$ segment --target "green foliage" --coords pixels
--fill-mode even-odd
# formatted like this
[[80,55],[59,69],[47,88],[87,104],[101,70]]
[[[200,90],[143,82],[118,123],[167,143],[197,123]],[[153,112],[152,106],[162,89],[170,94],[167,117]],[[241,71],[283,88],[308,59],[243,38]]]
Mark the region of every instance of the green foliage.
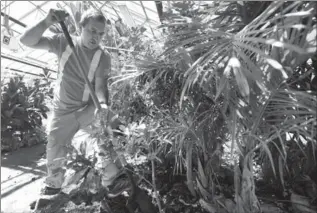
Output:
[[[140,29],[110,43],[118,49],[112,52],[118,60],[110,81],[112,107],[128,123],[126,141],[121,145],[133,159],[143,155],[147,162],[151,162],[152,175],[149,179],[155,180],[155,173],[161,168],[172,164],[174,174],[186,174],[186,183],[190,194],[198,200],[200,206],[210,212],[222,211],[243,213],[259,212],[263,209],[256,193],[255,164],[259,165],[264,178],[268,183],[279,183],[278,189],[282,192],[282,199],[289,199],[285,195],[292,195],[290,201],[294,202],[294,192],[304,196],[298,189],[289,189],[295,178],[303,173],[312,177],[317,177],[316,160],[316,59],[313,55],[316,50],[316,10],[313,2],[213,2],[205,5],[195,2],[175,2],[165,15],[165,20],[162,26],[164,37],[159,41],[154,40],[150,42],[143,37]],[[237,158],[224,161],[224,142],[230,146],[231,155],[236,154]],[[229,187],[222,181],[230,179]],[[312,204],[314,196],[307,196]],[[155,188],[155,182],[149,186]],[[225,169],[224,164],[231,165]]]
[[[269,165],[276,177],[280,176],[284,179],[284,171],[288,157],[300,158],[300,156],[282,152],[287,146],[302,143],[298,141],[288,142],[282,139],[287,134],[294,132],[309,141],[302,150],[308,150],[307,146],[316,147],[316,138],[311,136],[316,134],[315,111],[316,101],[313,83],[316,75],[311,75],[314,71],[309,66],[301,71],[300,80],[293,76],[298,66],[307,61],[316,50],[315,34],[314,3],[302,2],[286,3],[282,2],[262,3],[258,11],[254,11],[255,4],[247,2],[239,6],[237,2],[215,2],[213,7],[199,6],[192,2],[180,2],[173,5],[171,12],[165,15],[167,19],[164,26],[166,34],[164,52],[158,56],[145,56],[136,61],[137,69],[130,73],[129,79],[141,83],[156,107],[150,106],[157,114],[161,114],[161,118],[153,118],[152,122],[162,124],[166,127],[157,140],[161,141],[168,140],[172,144],[176,168],[186,167],[188,186],[194,196],[196,188],[207,199],[209,193],[213,194],[217,191],[212,187],[216,181],[218,171],[214,169],[221,163],[214,158],[217,148],[221,150],[222,142],[229,138],[223,125],[226,125],[231,135],[232,149],[241,156],[235,170],[235,207],[229,212],[260,212],[259,203],[255,191],[253,160],[254,154],[258,151],[268,159]],[[197,119],[207,114],[212,106],[216,107],[211,118],[221,122],[213,126],[211,121],[206,118],[206,125],[194,125]],[[217,143],[217,135],[213,134],[201,137],[211,129],[220,135]],[[197,167],[198,177],[197,188],[193,183]],[[198,168],[211,168],[217,172],[198,170]],[[210,205],[218,208],[218,202],[215,198]],[[277,146],[280,150],[274,153],[273,148]],[[200,157],[200,162],[195,163],[196,156]],[[311,151],[309,160],[316,154]],[[278,141],[283,144],[282,147],[276,145]],[[206,156],[205,152],[212,154]],[[303,167],[303,162],[298,167]],[[298,83],[294,84],[295,78]]]
[[30,146],[45,141],[45,133],[42,128],[42,117],[47,118],[48,107],[45,104],[45,92],[46,84],[41,85],[39,81],[33,82],[33,85],[27,86],[23,80],[23,77],[12,77],[9,82],[3,84],[1,90],[2,90],[1,99],[1,149],[3,151],[9,151],[17,149],[24,146]]

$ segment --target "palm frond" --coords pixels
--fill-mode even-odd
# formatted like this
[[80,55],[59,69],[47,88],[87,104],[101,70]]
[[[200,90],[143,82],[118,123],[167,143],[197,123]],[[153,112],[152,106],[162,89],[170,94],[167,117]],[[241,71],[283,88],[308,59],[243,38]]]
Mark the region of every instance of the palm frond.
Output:
[[[217,40],[218,44],[212,45],[208,51],[198,58],[194,62],[189,69],[184,72],[186,77],[180,101],[182,101],[186,93],[192,85],[196,82],[199,77],[207,72],[214,72],[216,67],[211,66],[211,69],[202,69],[199,67],[204,67],[207,63],[212,64],[224,55],[229,55],[234,54],[238,56],[238,60],[241,61],[241,73],[237,68],[235,71],[237,82],[241,92],[244,97],[247,93],[247,87],[243,86],[241,82],[248,82],[243,80],[247,75],[249,80],[253,81],[256,80],[257,84],[261,86],[262,90],[266,89],[262,83],[265,73],[269,73],[267,64],[271,66],[271,71],[280,70],[285,79],[289,74],[289,68],[285,70],[284,65],[291,64],[293,68],[297,63],[289,63],[285,60],[289,59],[291,54],[305,55],[307,59],[316,49],[316,45],[310,40],[305,39],[307,35],[314,34],[311,21],[305,24],[297,22],[306,18],[311,18],[315,12],[312,4],[300,3],[296,2],[284,8],[284,2],[273,2],[263,13],[247,25],[239,32],[235,34],[214,30],[208,27],[193,34],[187,28],[182,35],[183,30],[172,36],[174,44],[163,54],[168,55],[173,54],[173,50],[188,45],[195,45],[195,41],[210,39],[211,40]],[[292,39],[286,39],[284,31],[297,31],[301,30],[300,35],[302,38],[299,43]],[[274,47],[278,48],[285,51],[284,57],[282,56],[280,61],[275,57],[269,57],[270,53]],[[258,67],[252,72],[248,71],[254,67]],[[281,39],[276,35],[283,35]],[[206,23],[201,24],[206,27]],[[220,51],[224,52],[217,54]]]

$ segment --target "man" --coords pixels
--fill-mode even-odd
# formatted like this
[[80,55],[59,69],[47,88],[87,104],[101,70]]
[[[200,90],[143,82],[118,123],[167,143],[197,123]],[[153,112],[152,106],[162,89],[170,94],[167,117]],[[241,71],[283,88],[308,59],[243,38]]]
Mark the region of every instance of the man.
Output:
[[[111,65],[110,54],[102,51],[99,44],[105,31],[106,20],[102,13],[94,10],[88,10],[83,13],[80,23],[80,36],[76,37],[72,37],[77,55],[83,68],[94,87],[97,98],[102,107],[102,111],[96,111],[90,96],[88,88],[84,81],[78,65],[65,37],[63,34],[55,34],[49,37],[43,36],[44,32],[52,25],[64,20],[68,15],[65,11],[59,10],[51,9],[45,18],[38,23],[28,29],[21,37],[20,41],[25,45],[34,48],[47,50],[56,54],[59,61],[59,66],[57,83],[54,92],[54,103],[53,116],[49,128],[47,150],[47,165],[48,175],[45,181],[46,186],[42,189],[42,194],[47,195],[52,195],[60,193],[64,179],[66,158],[67,152],[67,147],[71,142],[73,137],[79,129],[86,128],[92,121],[95,114],[100,119],[104,119],[106,115],[109,111],[107,106],[108,100],[107,94],[105,94],[105,85],[107,85],[107,78],[110,73]],[[119,170],[113,162],[109,160],[105,165],[107,177],[104,181],[105,185],[110,185],[117,174]]]

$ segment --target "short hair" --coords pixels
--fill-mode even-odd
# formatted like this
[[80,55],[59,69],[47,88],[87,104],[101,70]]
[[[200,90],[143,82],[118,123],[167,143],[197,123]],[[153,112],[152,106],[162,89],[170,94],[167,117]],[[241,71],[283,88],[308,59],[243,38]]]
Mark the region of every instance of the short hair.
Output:
[[80,20],[79,25],[79,26],[83,27],[88,23],[90,19],[93,19],[97,21],[102,22],[106,24],[107,21],[105,17],[102,12],[91,8],[92,9],[89,9],[83,12],[83,13]]

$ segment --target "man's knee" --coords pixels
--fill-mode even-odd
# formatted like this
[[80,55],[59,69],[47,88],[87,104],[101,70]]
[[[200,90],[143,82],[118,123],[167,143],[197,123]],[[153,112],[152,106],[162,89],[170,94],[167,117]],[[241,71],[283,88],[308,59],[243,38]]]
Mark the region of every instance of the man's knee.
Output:
[[61,187],[63,183],[65,178],[64,177],[65,172],[63,171],[59,171],[59,172],[48,174],[50,175],[46,177],[44,181],[45,184],[50,187],[55,188],[61,188]]
[[66,141],[65,141],[56,134],[56,132],[50,132],[48,136],[48,142],[46,146],[46,153],[47,163],[47,167],[53,169],[62,167],[66,158],[67,152],[67,145]]
[[57,134],[52,133],[52,131],[50,131],[49,133],[48,131],[47,140],[48,142],[46,146],[47,150],[50,149],[51,149],[57,145],[57,136],[58,138]]

